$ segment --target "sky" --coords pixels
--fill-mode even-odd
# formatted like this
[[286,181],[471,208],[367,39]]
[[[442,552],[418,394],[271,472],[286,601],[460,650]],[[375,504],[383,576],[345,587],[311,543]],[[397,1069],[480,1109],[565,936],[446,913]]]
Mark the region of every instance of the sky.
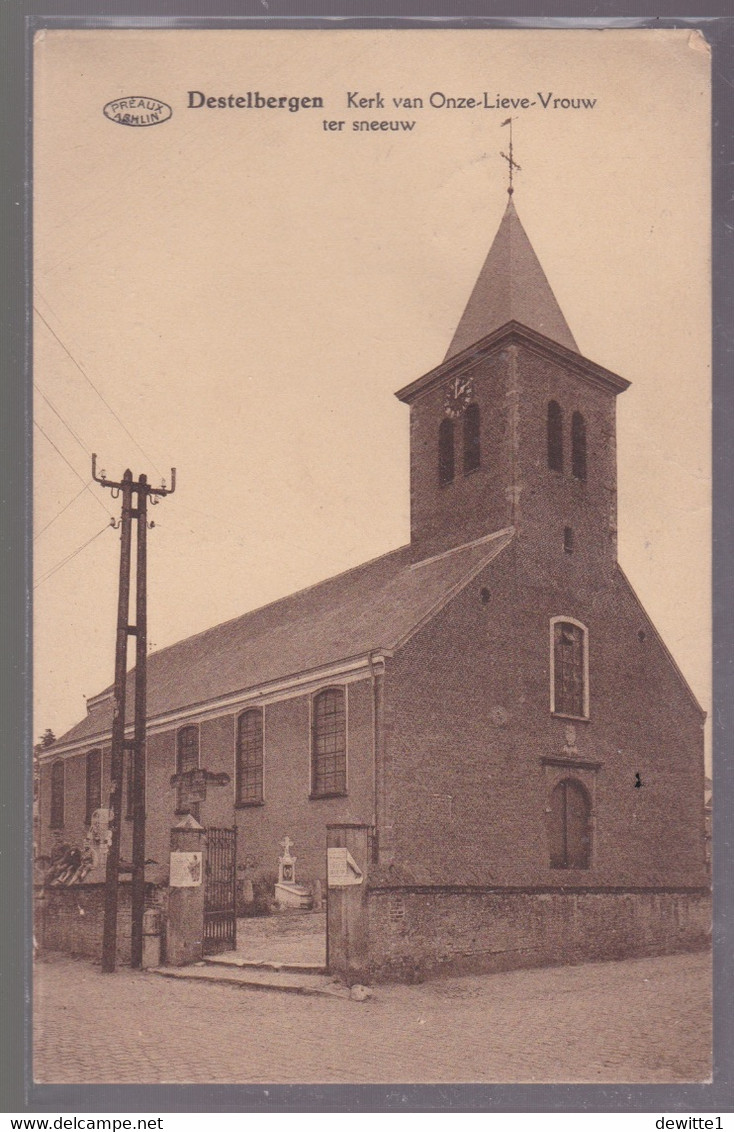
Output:
[[[506,207],[507,113],[514,117],[515,206],[583,355],[633,382],[618,400],[619,560],[701,704],[710,711],[710,124],[708,52],[697,32],[650,30],[332,30],[324,31],[67,30],[38,32],[34,62],[34,734],[51,727],[58,737],[85,714],[85,700],[112,682],[120,534],[109,526],[120,505],[91,481],[91,452],[112,480],[128,467],[157,485],[177,467],[176,492],[152,510],[148,544],[150,648],[168,644],[404,544],[409,539],[408,410],[392,394],[441,362]],[[323,109],[188,108],[191,90],[213,97],[259,93],[323,99]],[[132,129],[104,117],[103,106],[132,94],[163,101],[173,109],[167,122]],[[354,121],[414,121],[412,130],[353,130]],[[596,100],[591,109],[555,106],[549,97]],[[528,99],[529,106],[496,107],[497,98]],[[383,103],[355,110],[348,94]],[[419,97],[423,109],[393,102]]]

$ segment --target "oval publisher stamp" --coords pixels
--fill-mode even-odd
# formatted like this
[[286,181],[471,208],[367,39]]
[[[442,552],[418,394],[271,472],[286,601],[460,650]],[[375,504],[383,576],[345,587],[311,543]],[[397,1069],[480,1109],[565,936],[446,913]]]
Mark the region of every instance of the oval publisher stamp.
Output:
[[166,103],[158,99],[145,96],[125,96],[109,102],[103,107],[103,113],[109,120],[125,126],[141,127],[157,125],[170,119],[172,115],[172,108]]

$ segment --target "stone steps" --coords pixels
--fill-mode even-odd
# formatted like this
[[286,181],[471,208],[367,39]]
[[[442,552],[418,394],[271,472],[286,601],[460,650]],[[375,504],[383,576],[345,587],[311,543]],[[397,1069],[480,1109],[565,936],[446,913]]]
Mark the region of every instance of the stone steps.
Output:
[[229,952],[218,955],[207,956],[204,961],[205,963],[219,966],[288,973],[303,974],[326,975],[327,970],[326,966],[319,964],[272,960],[250,959],[245,958],[234,952]]
[[167,978],[203,982],[220,985],[227,985],[241,989],[267,990],[306,995],[318,995],[346,999],[350,997],[350,989],[332,980],[329,976],[311,971],[287,972],[263,965],[247,966],[241,964],[203,963],[182,967],[162,967],[150,969],[148,973]]

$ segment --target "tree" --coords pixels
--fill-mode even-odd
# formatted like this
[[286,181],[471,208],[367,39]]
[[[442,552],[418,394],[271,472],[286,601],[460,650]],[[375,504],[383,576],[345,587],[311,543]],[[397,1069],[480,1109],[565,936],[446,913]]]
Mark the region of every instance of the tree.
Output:
[[56,737],[52,729],[47,728],[41,737],[37,746],[40,751],[51,746],[56,741]]
[[56,739],[55,734],[51,728],[46,728],[43,734],[39,737],[39,741],[34,745],[33,754],[33,795],[34,801],[38,799],[40,767],[39,769],[38,757],[42,751],[52,746]]

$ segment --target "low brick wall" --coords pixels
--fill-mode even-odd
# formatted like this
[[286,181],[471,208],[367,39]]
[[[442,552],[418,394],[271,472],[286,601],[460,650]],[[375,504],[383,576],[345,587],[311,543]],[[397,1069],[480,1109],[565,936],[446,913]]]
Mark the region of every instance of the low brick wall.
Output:
[[498,971],[507,969],[670,953],[708,946],[711,934],[711,897],[706,890],[569,891],[515,890],[437,887],[370,888],[369,893],[370,968],[373,979],[409,981],[431,974]]
[[[35,913],[35,942],[39,950],[58,951],[97,959],[101,959],[104,913],[105,883],[81,884],[77,885],[37,887],[34,893]],[[131,943],[131,885],[123,881],[118,887],[117,959],[121,964],[129,964]],[[146,885],[146,906],[159,906],[161,893],[151,885]]]

